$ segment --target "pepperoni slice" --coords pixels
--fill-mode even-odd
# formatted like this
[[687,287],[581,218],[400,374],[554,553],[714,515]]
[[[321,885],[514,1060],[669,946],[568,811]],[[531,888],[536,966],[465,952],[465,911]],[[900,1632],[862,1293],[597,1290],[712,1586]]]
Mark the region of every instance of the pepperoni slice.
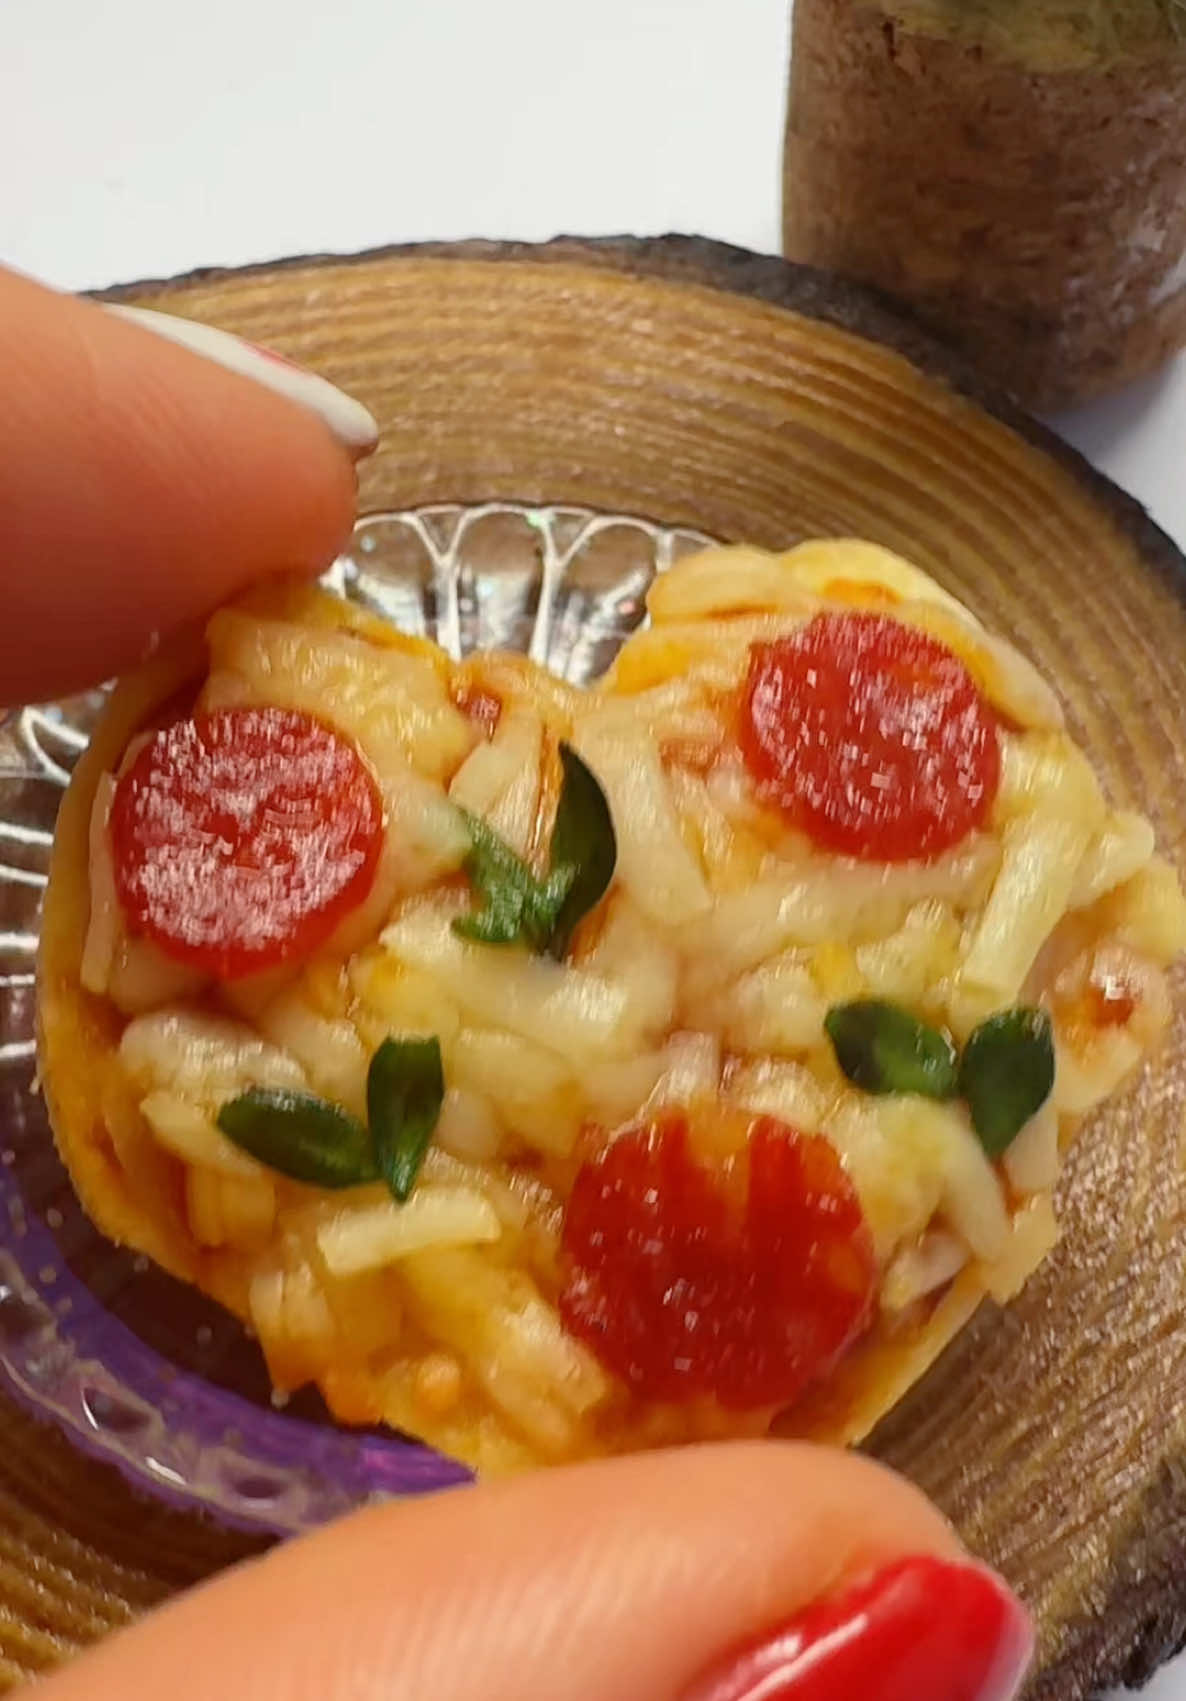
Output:
[[822,1136],[802,1134],[770,1117],[753,1120],[738,1175],[714,1174],[692,1154],[686,1117],[673,1114],[623,1134],[579,1171],[567,1208],[562,1239],[570,1270],[560,1305],[565,1325],[640,1396],[681,1403],[705,1395],[734,1410],[785,1406],[827,1371],[868,1320],[875,1272],[871,1237],[852,1186],[832,1146]]
[[117,893],[132,927],[156,941],[168,954],[223,980],[238,977],[308,954],[327,939],[341,918],[364,898],[372,883],[382,841],[382,803],[374,780],[355,748],[326,725],[302,713],[267,707],[229,709],[180,721],[161,730],[142,748],[118,783],[112,807],[111,830]]
[[1000,752],[994,717],[962,661],[936,640],[885,615],[855,613],[820,615],[791,637],[753,646],[741,720],[741,743],[747,765],[767,796],[820,847],[853,857],[888,862],[935,859],[985,822],[1000,784]]

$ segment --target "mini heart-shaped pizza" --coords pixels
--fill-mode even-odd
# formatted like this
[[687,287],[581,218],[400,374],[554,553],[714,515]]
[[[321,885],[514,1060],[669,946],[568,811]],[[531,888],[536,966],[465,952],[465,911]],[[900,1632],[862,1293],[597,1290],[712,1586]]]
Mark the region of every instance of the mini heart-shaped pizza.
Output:
[[648,619],[597,686],[579,691],[515,654],[479,654],[461,664],[318,590],[272,586],[213,616],[203,638],[162,652],[116,689],[62,808],[45,911],[41,979],[41,1074],[62,1156],[95,1223],[231,1308],[257,1334],[278,1389],[314,1382],[344,1423],[387,1423],[487,1472],[696,1439],[770,1432],[857,1440],[923,1371],[985,1295],[1010,1297],[1055,1241],[1051,1195],[1072,1129],[1151,1054],[1170,1018],[1165,968],[1186,943],[1186,901],[1144,818],[1111,809],[1042,679],[920,571],[872,544],[830,540],[778,555],[718,548],[682,561],[652,584]]

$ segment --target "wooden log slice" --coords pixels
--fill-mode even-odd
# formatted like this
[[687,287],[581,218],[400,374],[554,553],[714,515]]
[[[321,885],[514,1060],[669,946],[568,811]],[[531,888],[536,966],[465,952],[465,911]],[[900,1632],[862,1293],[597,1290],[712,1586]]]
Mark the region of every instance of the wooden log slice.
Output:
[[[1071,724],[1117,800],[1150,814],[1168,856],[1186,858],[1186,561],[1136,506],[1074,455],[860,293],[813,273],[692,238],[431,247],[204,273],[119,294],[233,329],[310,365],[364,399],[382,423],[381,452],[362,469],[362,510],[498,498],[585,505],[778,548],[819,532],[866,535],[913,558],[1025,649],[1063,691]],[[1036,1612],[1041,1632],[1034,1701],[1080,1701],[1111,1682],[1148,1671],[1186,1632],[1186,1174],[1182,1165],[1186,1091],[1186,1020],[1179,1014],[1169,1052],[1138,1086],[1084,1129],[1061,1185],[1062,1247],[1004,1315],[987,1307],[875,1439],[877,1450],[936,1497],[976,1550],[1003,1570]],[[162,1511],[0,1404],[0,1676],[35,1670],[253,1545],[192,1518]]]

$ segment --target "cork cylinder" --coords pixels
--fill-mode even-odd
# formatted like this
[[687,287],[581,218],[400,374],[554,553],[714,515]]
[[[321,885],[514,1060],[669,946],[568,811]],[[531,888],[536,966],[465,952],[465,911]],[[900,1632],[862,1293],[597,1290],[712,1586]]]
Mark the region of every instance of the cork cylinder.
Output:
[[1186,342],[1186,43],[1178,0],[960,0],[796,0],[784,169],[784,243],[787,257],[861,279],[892,295],[1031,407],[1053,410],[1112,390],[1155,367]]

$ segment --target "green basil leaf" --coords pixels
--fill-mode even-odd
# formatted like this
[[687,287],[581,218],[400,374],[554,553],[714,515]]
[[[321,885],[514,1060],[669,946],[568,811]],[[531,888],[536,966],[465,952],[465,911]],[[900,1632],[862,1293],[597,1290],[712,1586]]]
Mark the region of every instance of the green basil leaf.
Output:
[[375,1052],[368,1071],[367,1088],[368,1117],[379,1169],[395,1198],[402,1203],[409,1198],[439,1117],[445,1091],[440,1046],[437,1038],[424,1039],[387,1039]]
[[913,1094],[943,1100],[954,1095],[957,1089],[956,1051],[947,1036],[938,1030],[920,1022],[899,1006],[870,998],[835,1006],[827,1014],[824,1024],[842,1071],[851,1082],[872,1094]]
[[968,1103],[974,1128],[988,1157],[1000,1157],[1024,1125],[1042,1107],[1054,1086],[1055,1058],[1052,1023],[1048,1014],[1040,1008],[1016,1007],[994,1015],[975,1029],[963,1053],[958,1088]]
[[538,881],[528,866],[484,820],[466,811],[461,811],[472,843],[463,867],[483,902],[480,909],[453,922],[454,931],[463,937],[489,944],[525,943],[536,952],[546,949],[561,909],[577,874],[575,867],[555,867],[544,882]]
[[337,1190],[373,1181],[379,1178],[371,1136],[361,1122],[339,1106],[304,1092],[255,1087],[222,1105],[217,1116],[218,1126],[235,1144],[268,1167],[298,1182]]
[[530,897],[525,917],[528,939],[533,949],[541,951],[548,949],[560,916],[577,878],[578,870],[571,864],[555,865],[544,881],[536,884],[535,892]]
[[525,902],[524,894],[517,885],[509,884],[501,886],[487,883],[479,888],[483,896],[482,908],[454,920],[453,929],[458,935],[477,942],[496,945],[515,943],[523,937]]
[[466,871],[483,897],[512,891],[523,897],[535,878],[526,864],[483,818],[463,809],[461,813],[471,841],[471,849],[465,860]]
[[478,910],[453,922],[454,929],[461,937],[487,944],[525,943],[534,951],[563,957],[579,922],[597,904],[609,886],[616,863],[616,838],[606,796],[589,768],[568,744],[559,744],[563,778],[549,855],[550,873],[539,881],[527,865],[483,819],[462,810],[472,846],[463,866],[482,902]]
[[554,870],[570,866],[575,872],[569,889],[555,920],[548,948],[556,959],[564,957],[578,923],[596,906],[610,885],[615,870],[617,850],[616,836],[606,795],[590,769],[568,743],[561,742],[559,748],[564,777],[551,841],[550,858]]
[[454,920],[453,929],[458,935],[473,942],[495,945],[513,944],[521,940],[523,931],[522,908],[518,904],[489,901],[481,910]]

